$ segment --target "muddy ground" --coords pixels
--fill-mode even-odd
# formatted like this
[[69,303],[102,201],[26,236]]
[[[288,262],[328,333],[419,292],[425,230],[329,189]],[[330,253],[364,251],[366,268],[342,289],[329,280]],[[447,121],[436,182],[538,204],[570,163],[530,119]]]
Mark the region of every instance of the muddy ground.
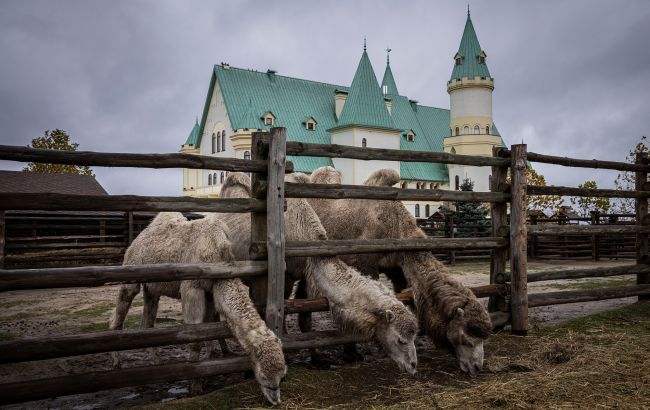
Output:
[[[381,407],[389,405],[399,407],[501,407],[520,406],[516,401],[500,403],[499,398],[487,403],[475,403],[451,400],[448,406],[439,401],[422,403],[411,399],[420,397],[423,393],[411,394],[426,385],[438,395],[452,395],[476,382],[459,373],[452,356],[434,348],[425,336],[418,339],[419,373],[415,379],[398,374],[397,370],[372,343],[361,344],[359,349],[364,358],[362,362],[352,364],[343,362],[340,348],[325,349],[322,353],[332,365],[330,370],[315,369],[310,363],[308,352],[291,353],[286,356],[290,367],[287,387],[283,387],[286,407]],[[0,300],[0,341],[23,337],[66,334],[106,330],[118,287],[102,288],[11,292],[3,294]],[[188,395],[188,382],[181,382],[122,389],[60,398],[11,406],[6,408],[50,408],[93,409],[140,406],[166,403],[174,408],[215,408],[264,406],[255,382],[245,380],[241,374],[211,378],[205,388],[209,395],[180,400]],[[559,322],[632,304],[636,298],[536,308],[530,310],[534,328],[543,328],[527,338],[516,338],[505,333],[493,336],[486,346],[486,369],[479,377],[493,381],[500,378],[516,377],[520,373],[536,373],[532,367],[513,368],[510,358],[522,358],[535,344],[535,338],[548,339],[546,332]],[[110,354],[95,355],[0,366],[0,383],[28,379],[111,369]],[[534,283],[529,285],[530,293],[594,287],[615,286],[634,283],[634,276]],[[488,263],[467,263],[450,267],[451,273],[468,286],[488,284]],[[171,326],[181,323],[180,306],[176,300],[162,299],[156,326]],[[122,352],[125,367],[149,365],[149,357],[145,350]],[[595,265],[591,262],[563,263],[529,263],[529,272],[561,268]],[[160,349],[165,362],[183,360],[188,356],[184,346],[173,346]],[[126,322],[126,327],[137,328],[143,300],[138,296]],[[328,313],[315,314],[315,330],[335,328]],[[288,318],[289,333],[298,332],[295,316]],[[650,405],[647,397],[640,397],[629,405]],[[611,266],[629,262],[599,262],[597,266]],[[312,392],[319,385],[317,402],[308,392]],[[646,334],[644,341],[646,347],[650,345]]]

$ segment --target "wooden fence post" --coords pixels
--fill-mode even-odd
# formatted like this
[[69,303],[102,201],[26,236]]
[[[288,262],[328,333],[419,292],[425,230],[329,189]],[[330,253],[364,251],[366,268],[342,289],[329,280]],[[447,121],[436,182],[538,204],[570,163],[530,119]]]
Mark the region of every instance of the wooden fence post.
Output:
[[[649,245],[648,234],[640,232],[637,234],[636,249],[636,260],[637,264],[650,264]],[[638,226],[645,227],[650,226],[648,212],[648,198],[637,198],[635,201],[636,215],[636,222]],[[635,174],[635,190],[639,191],[647,189],[648,175],[647,171],[637,171]],[[637,284],[650,284],[650,274],[640,272],[637,276]],[[648,164],[648,153],[636,153],[636,164]],[[650,299],[648,296],[639,296],[640,300],[644,299],[646,300]]]
[[127,241],[128,239],[128,245],[129,245],[133,242],[134,236],[133,215],[133,211],[128,211],[127,214],[128,234]]
[[267,326],[280,337],[282,335],[284,315],[285,257],[284,190],[284,179],[286,159],[286,129],[280,127],[271,129],[271,138],[268,159],[267,187],[267,231],[266,240],[267,244],[268,278],[266,317]]
[[[268,160],[268,152],[270,140],[270,134],[267,132],[253,132],[251,144],[251,160]],[[251,243],[267,241],[267,215],[266,210],[263,212],[251,212]],[[263,309],[266,304],[268,279],[263,277],[249,280],[251,296],[258,310],[263,314]],[[251,174],[251,183],[252,197],[258,199],[265,198],[265,193],[261,186],[266,184],[267,177],[266,173],[254,173]],[[250,257],[254,257],[253,252]]]
[[[503,203],[491,203],[492,237],[507,235],[507,202]],[[505,274],[509,248],[502,248],[500,249],[495,249],[491,251],[490,277],[490,284],[497,283],[497,274]],[[492,169],[492,174],[490,190],[493,192],[504,192],[505,188],[508,168],[494,166]],[[489,299],[488,309],[490,312],[499,311],[507,311],[507,304],[504,297],[494,296]],[[493,156],[497,157],[498,147],[493,148]],[[503,233],[504,229],[506,229],[506,233]]]
[[1,210],[0,213],[0,269],[4,269],[5,251],[5,246],[6,218],[5,211]]
[[[453,239],[455,235],[454,216],[448,216],[448,223],[450,235],[449,237]],[[455,250],[454,252],[453,250],[449,252],[449,264],[454,266],[455,262]]]
[[526,335],[528,328],[527,267],[527,235],[526,216],[527,156],[525,143],[511,146],[511,192],[512,198],[510,218],[510,242],[511,298],[512,330],[513,334]]

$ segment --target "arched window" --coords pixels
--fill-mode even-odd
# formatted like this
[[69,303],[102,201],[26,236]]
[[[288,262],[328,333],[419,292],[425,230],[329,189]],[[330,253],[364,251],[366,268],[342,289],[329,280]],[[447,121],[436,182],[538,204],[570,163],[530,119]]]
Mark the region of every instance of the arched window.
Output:
[[211,148],[212,148],[211,152],[214,153],[216,153],[216,140],[217,138],[215,133],[213,133],[212,136],[212,144]]
[[209,174],[208,179],[208,184],[209,186],[212,185],[212,174]]
[[224,175],[225,177],[223,170],[220,174],[220,183],[223,184],[224,180]]
[[425,217],[427,217],[427,219],[430,215],[430,205],[428,204],[426,205],[425,206]]
[[217,175],[216,171],[213,175],[213,185],[216,185],[217,183]]
[[430,189],[435,189],[434,183],[430,183],[429,188]]
[[458,136],[460,135],[460,132],[459,127],[455,127],[455,135]]
[[250,160],[251,158],[250,151],[245,151],[244,154],[244,159],[246,160]]
[[367,142],[366,138],[363,138],[362,141],[362,147],[367,147]]
[[450,130],[449,136],[453,136],[453,131],[450,127],[450,129],[449,132]]
[[454,147],[452,147],[450,151],[451,154],[456,154],[456,151]]
[[217,144],[216,151],[219,152],[221,151],[221,134],[219,131],[217,134]]
[[420,208],[419,204],[416,204],[415,207],[415,216],[416,218],[420,217]]
[[490,132],[490,127],[488,126],[486,126],[486,134],[488,134],[489,136]]
[[455,177],[455,190],[459,190],[460,188],[460,182],[459,177],[457,174]]
[[222,138],[221,151],[225,151],[226,141],[226,132],[227,131],[223,130],[221,136],[222,134]]
[[474,130],[474,134],[478,134],[476,135],[480,134],[480,129],[479,125],[475,125]]
[[406,182],[402,182],[401,187],[403,189],[409,188],[408,187],[408,183]]
[[463,131],[464,135],[468,135],[470,132],[469,128],[468,126],[464,126],[464,127]]

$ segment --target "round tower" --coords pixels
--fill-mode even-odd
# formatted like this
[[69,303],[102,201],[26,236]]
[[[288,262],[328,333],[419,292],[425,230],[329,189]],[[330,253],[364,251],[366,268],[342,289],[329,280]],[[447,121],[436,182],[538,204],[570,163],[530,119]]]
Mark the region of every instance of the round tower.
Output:
[[[493,125],[492,102],[492,93],[494,89],[494,79],[490,74],[487,64],[487,55],[480,45],[468,10],[467,19],[460,45],[458,51],[454,56],[454,64],[451,77],[447,84],[447,90],[450,96],[450,124],[449,135],[445,138],[444,145],[445,152],[468,155],[492,156],[492,147],[501,145],[501,139]],[[449,165],[450,189],[458,189],[464,178],[469,178],[474,181],[474,191],[489,191],[489,170],[479,167]]]

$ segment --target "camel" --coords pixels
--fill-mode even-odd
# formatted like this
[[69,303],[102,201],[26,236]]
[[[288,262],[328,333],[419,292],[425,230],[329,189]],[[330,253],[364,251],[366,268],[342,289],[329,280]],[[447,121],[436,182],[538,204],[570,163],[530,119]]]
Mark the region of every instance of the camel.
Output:
[[[344,333],[351,334],[374,340],[380,344],[400,369],[411,374],[416,372],[417,360],[415,345],[418,327],[416,318],[410,310],[395,298],[393,293],[379,282],[363,276],[356,270],[334,257],[286,258],[286,291],[291,290],[293,281],[305,279],[309,295],[314,296],[320,295],[328,298],[335,321]],[[316,214],[305,199],[288,199],[285,214],[286,240],[327,240],[327,235]],[[233,245],[233,251],[236,259],[245,259],[249,258],[250,236],[250,216],[243,214],[219,214],[220,219],[230,228],[228,236]],[[241,185],[239,192],[245,196],[250,190],[250,182],[246,175],[239,173],[231,173],[223,184],[230,186]]]
[[[190,324],[202,323],[211,316],[212,307],[224,317],[235,337],[242,346],[250,358],[255,376],[266,399],[273,404],[280,404],[280,395],[279,384],[286,374],[286,368],[281,341],[266,325],[259,315],[249,295],[248,288],[238,279],[226,279],[222,280],[189,280],[180,282],[168,282],[157,287],[150,284],[144,284],[145,289],[158,289],[159,294],[181,296],[184,321]],[[201,263],[230,262],[234,261],[230,242],[226,233],[226,226],[217,218],[217,214],[206,214],[203,219],[189,221],[180,213],[164,212],[158,214],[150,224],[133,242],[125,254],[124,264],[183,263]],[[125,303],[119,298],[112,327],[120,325],[118,311],[123,312]],[[155,310],[152,306],[153,316],[143,316],[143,324],[152,325],[155,318]],[[191,360],[198,360],[199,344],[192,344]],[[123,286],[118,297],[123,297],[127,292],[122,292]],[[205,296],[212,294],[212,300]]]
[[[437,346],[451,348],[462,371],[473,375],[483,368],[483,343],[488,337],[492,328],[489,314],[470,290],[449,276],[447,269],[429,252],[390,252],[392,253],[347,255],[339,257],[345,262],[372,277],[377,277],[380,272],[385,273],[393,283],[396,292],[409,285],[413,292],[416,309],[421,325]],[[417,227],[415,219],[399,200],[330,199],[308,199],[309,203],[318,216],[330,239],[426,238],[424,232]],[[364,185],[391,186],[399,182],[399,175],[395,170],[383,169],[370,174]],[[310,183],[341,184],[340,174],[333,167],[323,167],[314,171],[309,178]]]

